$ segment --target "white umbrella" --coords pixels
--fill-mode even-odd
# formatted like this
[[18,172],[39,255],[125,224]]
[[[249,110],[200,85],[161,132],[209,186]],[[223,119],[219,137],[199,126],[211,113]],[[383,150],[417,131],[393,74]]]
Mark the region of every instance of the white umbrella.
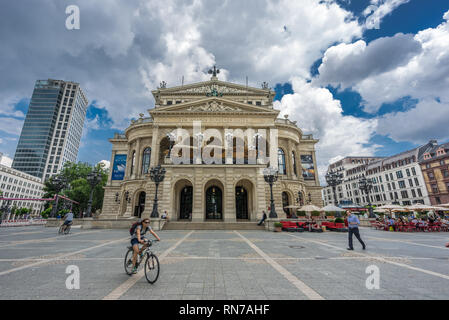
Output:
[[405,208],[399,205],[387,204],[389,205],[384,205],[376,208],[379,209],[384,209],[389,211],[394,210],[402,210]]
[[447,204],[441,204],[438,206],[445,207],[449,207],[449,203],[445,203]]
[[449,208],[442,207],[436,206],[435,206],[434,205],[433,210],[440,211],[449,211]]
[[416,204],[409,206],[406,207],[407,209],[415,211],[423,211],[434,210],[435,206],[425,205],[419,203],[417,204]]
[[331,204],[329,205],[328,205],[320,209],[320,211],[331,212],[344,212],[347,211],[339,207],[335,206]]
[[300,207],[299,210],[300,211],[310,212],[315,211],[321,211],[321,208],[318,207],[314,205],[307,205]]

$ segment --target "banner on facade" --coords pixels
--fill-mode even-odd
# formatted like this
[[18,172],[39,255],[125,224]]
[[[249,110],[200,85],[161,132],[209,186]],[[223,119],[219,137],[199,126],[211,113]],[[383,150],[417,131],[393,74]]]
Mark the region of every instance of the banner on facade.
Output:
[[113,164],[112,176],[111,180],[123,180],[125,175],[126,163],[127,155],[115,155],[114,161]]
[[301,155],[302,172],[304,180],[314,180],[315,178],[315,171],[314,166],[313,159],[312,155]]

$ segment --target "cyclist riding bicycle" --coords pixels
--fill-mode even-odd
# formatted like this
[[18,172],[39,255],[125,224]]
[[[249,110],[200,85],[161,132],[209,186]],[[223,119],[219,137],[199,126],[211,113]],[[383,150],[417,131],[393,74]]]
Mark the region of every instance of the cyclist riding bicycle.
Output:
[[[159,242],[161,238],[154,232],[150,226],[150,219],[144,219],[141,223],[137,225],[131,238],[131,243],[133,250],[133,255],[132,260],[133,268],[132,272],[133,274],[137,273],[136,263],[138,254],[142,254],[143,250],[148,247],[147,240],[144,236],[148,230]],[[139,243],[144,245],[139,251]]]
[[72,224],[74,216],[72,212],[70,210],[64,217],[65,221],[63,225],[62,232],[67,228],[67,226]]

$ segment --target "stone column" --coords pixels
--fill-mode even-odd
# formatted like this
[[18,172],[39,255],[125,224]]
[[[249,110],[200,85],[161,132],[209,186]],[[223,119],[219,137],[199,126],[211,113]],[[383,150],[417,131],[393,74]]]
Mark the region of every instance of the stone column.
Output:
[[202,177],[203,175],[203,168],[194,168],[194,180],[193,195],[192,218],[192,222],[203,222],[205,219],[205,205],[203,201],[204,194]]
[[135,178],[139,178],[141,174],[141,139],[139,138],[137,139],[136,150],[136,156],[135,165],[134,176]]
[[288,155],[286,155],[287,165],[287,175],[288,179],[293,179],[294,174],[293,165],[292,153],[293,149],[292,147],[292,143],[290,139],[288,139],[287,142],[287,151]]
[[152,146],[150,164],[150,168],[157,166],[158,162],[159,154],[158,141],[159,128],[158,126],[154,126],[153,129],[152,134],[153,132],[152,139]]
[[231,166],[231,168],[226,168],[225,183],[223,193],[223,200],[222,198],[224,212],[222,213],[224,214],[223,218],[224,222],[236,222],[235,194],[234,183],[234,170]]

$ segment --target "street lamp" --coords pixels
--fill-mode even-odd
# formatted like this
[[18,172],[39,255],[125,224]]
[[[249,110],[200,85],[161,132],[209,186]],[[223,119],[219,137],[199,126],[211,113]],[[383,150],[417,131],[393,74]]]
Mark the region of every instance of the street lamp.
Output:
[[270,203],[271,201],[270,208],[270,212],[269,217],[272,218],[277,218],[277,215],[275,211],[275,206],[274,201],[272,188],[273,184],[277,181],[278,177],[278,170],[274,168],[270,167],[266,168],[265,168],[263,172],[265,181],[269,184],[270,188],[270,196],[271,194]]
[[159,165],[159,166],[155,167],[150,170],[150,177],[153,182],[155,182],[156,186],[155,197],[153,206],[153,210],[151,214],[151,218],[155,218],[159,217],[158,210],[158,197],[157,199],[158,189],[159,183],[163,181],[165,177],[166,170]]
[[101,175],[96,168],[94,170],[90,172],[87,176],[87,180],[90,186],[91,186],[91,190],[89,199],[88,204],[86,216],[89,217],[93,216],[92,215],[91,213],[92,209],[92,203],[93,193],[94,189],[96,186],[101,180]]
[[[332,172],[328,172],[325,177],[327,184],[332,187],[334,199],[334,205],[338,207],[338,203],[336,193],[336,186],[340,184],[341,183],[343,179],[343,175],[342,173]],[[340,217],[341,215],[338,211],[337,213],[337,217]]]
[[52,182],[53,188],[56,192],[55,197],[55,203],[52,209],[51,216],[53,218],[56,216],[59,199],[59,192],[65,188],[66,188],[67,184],[67,182],[64,177],[58,175],[53,178],[51,182]]
[[373,188],[372,181],[371,179],[365,179],[367,178],[363,176],[359,181],[359,188],[360,190],[365,192],[367,196],[368,200],[369,214],[370,219],[375,217],[371,203],[369,194],[372,188]]

